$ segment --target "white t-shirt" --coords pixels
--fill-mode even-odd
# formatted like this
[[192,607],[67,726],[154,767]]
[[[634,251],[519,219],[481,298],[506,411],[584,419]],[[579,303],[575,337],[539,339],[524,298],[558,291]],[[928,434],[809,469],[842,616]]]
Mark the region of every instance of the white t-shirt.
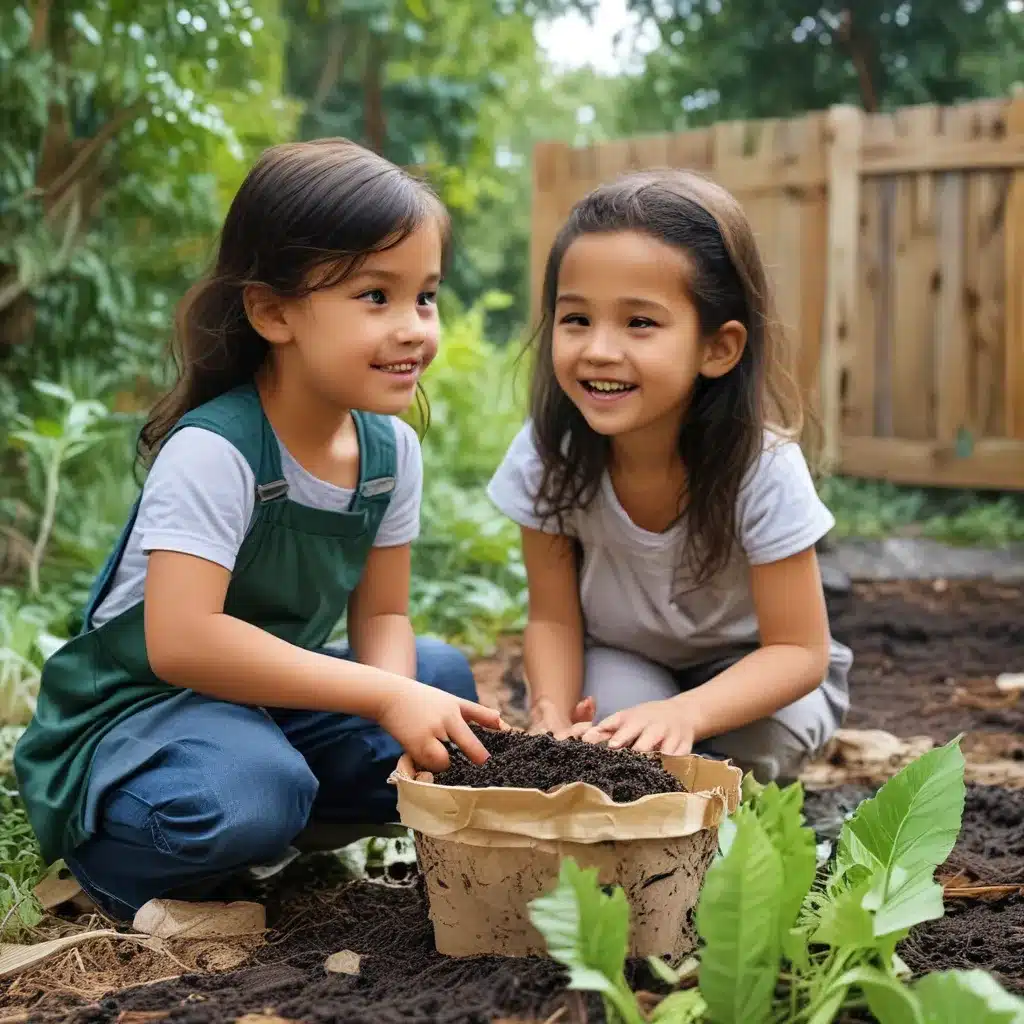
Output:
[[[239,550],[251,523],[255,502],[255,477],[240,451],[220,435],[201,427],[185,427],[171,437],[160,451],[145,481],[138,515],[110,589],[92,617],[94,627],[103,624],[142,600],[149,552],[167,550],[201,557],[232,571]],[[403,421],[393,418],[396,444],[396,485],[374,541],[374,547],[398,546],[414,541],[419,535],[423,469],[420,445],[415,431]],[[304,469],[279,442],[283,475],[289,486],[289,500],[318,509],[344,511],[349,507],[354,491],[321,480]]]
[[[563,517],[562,531],[577,538],[583,551],[578,583],[588,643],[631,651],[675,670],[730,656],[758,644],[758,626],[749,579],[749,566],[778,561],[811,547],[834,526],[834,518],[818,497],[799,444],[766,437],[764,449],[742,483],[737,508],[738,541],[728,565],[706,585],[693,590],[678,569],[685,519],[659,535],[640,528],[630,519],[620,503],[606,471],[591,503]],[[557,533],[557,520],[542,521],[533,509],[543,470],[529,422],[517,435],[489,485],[488,494],[498,508],[521,526]],[[852,658],[849,650],[833,640],[830,677],[843,687]]]

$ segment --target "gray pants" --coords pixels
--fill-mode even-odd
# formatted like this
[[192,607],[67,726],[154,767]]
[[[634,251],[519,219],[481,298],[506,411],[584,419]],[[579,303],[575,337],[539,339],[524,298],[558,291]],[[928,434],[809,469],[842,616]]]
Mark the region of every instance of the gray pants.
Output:
[[[785,784],[796,779],[804,763],[823,748],[841,722],[845,708],[838,708],[822,686],[770,716],[700,743],[694,751],[729,758],[745,772],[752,772],[758,781]],[[586,649],[584,696],[594,697],[596,706],[595,721],[640,703],[668,699],[704,683],[738,660],[739,656],[704,664],[676,672],[628,651],[594,646]]]

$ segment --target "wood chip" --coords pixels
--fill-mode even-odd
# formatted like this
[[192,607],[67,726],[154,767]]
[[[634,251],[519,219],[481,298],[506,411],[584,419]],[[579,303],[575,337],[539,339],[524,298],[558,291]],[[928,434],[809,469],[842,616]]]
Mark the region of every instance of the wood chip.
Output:
[[251,1013],[235,1019],[233,1024],[302,1024],[300,1022],[284,1018],[278,1015],[258,1014]]
[[361,956],[349,950],[343,950],[330,955],[325,962],[325,970],[331,973],[340,973],[354,976],[360,973]]
[[1024,692],[1024,673],[1003,673],[998,676],[995,681],[996,686],[1002,693],[1015,693]]
[[265,908],[260,904],[249,902],[195,902],[155,899],[142,906],[136,914],[133,923],[134,931],[162,938],[212,938],[259,934],[266,930]]
[[50,911],[72,900],[82,892],[81,886],[74,877],[61,877],[59,872],[43,878],[35,887],[33,891],[42,908],[46,911]]
[[166,1019],[169,1015],[171,1011],[150,1011],[126,1010],[121,1012],[115,1020],[114,1024],[148,1024]]

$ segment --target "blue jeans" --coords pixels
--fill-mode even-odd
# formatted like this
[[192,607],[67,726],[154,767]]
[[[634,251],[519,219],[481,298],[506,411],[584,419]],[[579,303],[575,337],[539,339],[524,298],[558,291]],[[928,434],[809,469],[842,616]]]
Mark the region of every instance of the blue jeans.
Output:
[[[127,920],[148,900],[214,882],[250,864],[266,863],[280,857],[308,823],[379,824],[397,821],[396,790],[387,781],[402,751],[398,743],[374,722],[342,714],[255,708],[184,692],[129,717],[105,735],[94,760],[86,803],[86,821],[92,836],[67,859],[67,866],[94,901],[113,918]],[[478,699],[472,672],[464,655],[441,641],[417,639],[417,676],[422,682],[470,700]]]

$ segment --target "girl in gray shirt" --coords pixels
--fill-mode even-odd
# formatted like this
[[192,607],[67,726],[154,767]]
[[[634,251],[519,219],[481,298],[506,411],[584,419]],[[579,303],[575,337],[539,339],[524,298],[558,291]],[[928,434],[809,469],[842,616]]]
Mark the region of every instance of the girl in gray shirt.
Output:
[[696,173],[667,170],[632,174],[592,192],[574,207],[549,256],[543,288],[543,321],[535,352],[530,420],[515,439],[488,489],[494,503],[521,526],[530,597],[524,648],[534,730],[668,753],[702,752],[730,758],[763,781],[794,778],[803,762],[825,744],[846,714],[851,653],[831,639],[814,545],[834,524],[819,498],[797,439],[801,429],[799,394],[784,371],[782,335],[771,313],[766,276],[749,224],[734,197]]

